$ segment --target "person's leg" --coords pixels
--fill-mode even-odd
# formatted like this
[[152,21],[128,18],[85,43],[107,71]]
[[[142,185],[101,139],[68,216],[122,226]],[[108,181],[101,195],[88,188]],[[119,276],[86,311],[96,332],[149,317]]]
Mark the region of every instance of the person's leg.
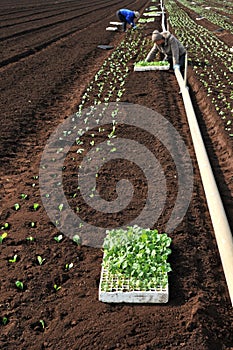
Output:
[[126,31],[127,23],[125,20],[123,23],[122,21],[123,31],[125,32]]
[[183,70],[185,66],[185,55],[187,54],[184,54],[179,57],[179,61],[180,69],[182,69]]
[[117,10],[116,16],[117,14],[117,17],[122,23],[123,30],[125,33],[126,29],[127,23],[124,16],[118,11]]

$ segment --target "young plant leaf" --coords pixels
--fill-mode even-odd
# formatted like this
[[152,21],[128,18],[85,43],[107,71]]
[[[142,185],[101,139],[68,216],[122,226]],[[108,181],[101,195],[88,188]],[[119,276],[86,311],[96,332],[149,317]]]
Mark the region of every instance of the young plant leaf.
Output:
[[21,290],[25,289],[24,288],[24,285],[22,281],[17,280],[15,283],[16,287]]
[[7,232],[5,232],[1,234],[0,237],[0,243],[1,245],[3,241],[7,236]]

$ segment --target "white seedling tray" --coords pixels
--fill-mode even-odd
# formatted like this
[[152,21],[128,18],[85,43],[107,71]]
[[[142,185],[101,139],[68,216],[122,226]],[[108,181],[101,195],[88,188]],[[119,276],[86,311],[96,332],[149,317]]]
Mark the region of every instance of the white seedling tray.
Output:
[[122,22],[110,22],[110,25],[117,26],[121,26],[122,24]]
[[118,27],[107,27],[106,30],[109,31],[117,31],[118,29]]
[[[103,302],[112,303],[167,303],[169,295],[168,294],[168,285],[164,288],[160,287],[156,287],[146,291],[138,289],[133,290],[129,286],[129,279],[120,280],[115,276],[110,275],[106,269],[105,270],[102,265],[100,282],[99,289],[99,300]],[[106,288],[104,287],[107,283],[108,287],[106,292]]]
[[136,66],[136,64],[134,67],[134,71],[144,71],[159,70],[169,70],[170,66],[171,65],[161,66],[153,66],[155,65],[149,66]]

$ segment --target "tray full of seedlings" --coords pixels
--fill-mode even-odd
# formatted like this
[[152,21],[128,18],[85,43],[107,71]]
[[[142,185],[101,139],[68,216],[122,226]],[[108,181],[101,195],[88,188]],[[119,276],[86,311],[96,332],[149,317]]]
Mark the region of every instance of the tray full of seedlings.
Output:
[[136,63],[135,63],[134,67],[134,71],[143,71],[160,70],[169,70],[170,66],[170,63],[166,61],[154,61],[152,62],[140,61]]
[[103,302],[114,303],[167,303],[169,298],[168,283],[168,274],[171,270],[170,264],[167,260],[171,251],[170,247],[171,239],[166,233],[159,234],[157,230],[144,229],[137,226],[133,226],[126,229],[115,229],[108,231],[103,244],[103,258],[99,289],[99,300]]

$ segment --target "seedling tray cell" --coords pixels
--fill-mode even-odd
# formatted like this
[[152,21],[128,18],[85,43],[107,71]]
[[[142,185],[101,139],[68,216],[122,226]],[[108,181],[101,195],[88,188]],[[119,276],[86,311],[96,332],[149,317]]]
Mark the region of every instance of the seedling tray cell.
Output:
[[161,286],[153,286],[155,287],[148,290],[142,290],[138,288],[130,286],[130,280],[110,274],[107,269],[102,266],[100,281],[99,290],[99,300],[103,302],[112,303],[167,303],[169,296],[168,289],[168,285],[164,288]]

